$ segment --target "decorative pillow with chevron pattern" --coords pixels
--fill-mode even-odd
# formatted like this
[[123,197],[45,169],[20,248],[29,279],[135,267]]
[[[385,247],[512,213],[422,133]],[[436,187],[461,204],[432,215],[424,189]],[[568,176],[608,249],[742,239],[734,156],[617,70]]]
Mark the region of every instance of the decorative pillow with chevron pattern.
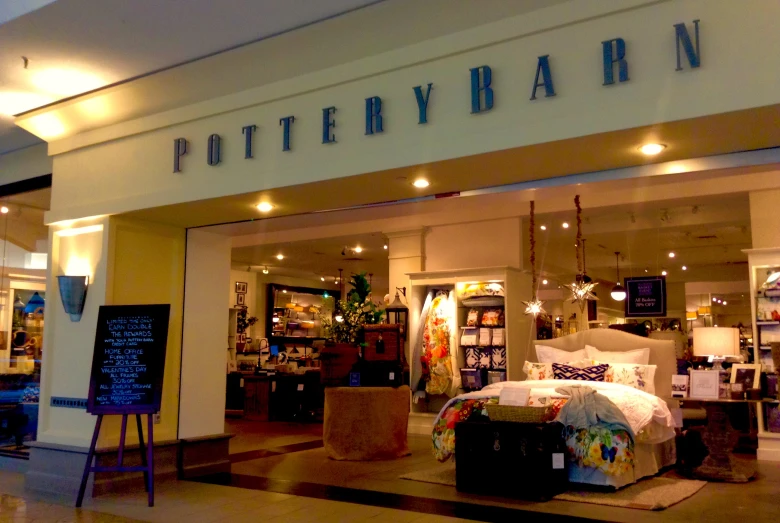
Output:
[[602,364],[583,368],[579,368],[564,364],[553,363],[552,366],[555,379],[590,381],[604,381],[605,374],[609,368],[609,364]]

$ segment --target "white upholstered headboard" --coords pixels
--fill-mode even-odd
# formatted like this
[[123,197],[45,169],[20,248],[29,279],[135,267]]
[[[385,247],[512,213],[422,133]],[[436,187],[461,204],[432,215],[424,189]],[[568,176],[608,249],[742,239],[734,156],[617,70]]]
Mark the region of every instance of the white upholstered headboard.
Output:
[[657,397],[667,398],[671,396],[671,376],[677,373],[676,354],[674,341],[666,340],[656,340],[627,333],[613,329],[592,329],[555,339],[533,341],[534,350],[529,351],[528,357],[529,361],[536,361],[535,345],[543,345],[571,352],[582,349],[588,344],[602,351],[616,352],[646,348],[650,348],[650,355],[649,364],[657,366],[654,383]]

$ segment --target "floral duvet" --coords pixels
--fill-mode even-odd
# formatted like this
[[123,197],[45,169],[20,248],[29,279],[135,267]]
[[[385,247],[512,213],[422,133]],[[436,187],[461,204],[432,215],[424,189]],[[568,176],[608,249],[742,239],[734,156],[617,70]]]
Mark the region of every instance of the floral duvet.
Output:
[[[487,415],[485,404],[497,403],[501,388],[506,387],[531,388],[529,406],[552,406],[553,420],[568,399],[555,392],[555,388],[573,384],[567,380],[543,380],[520,382],[506,382],[489,386],[480,391],[462,395],[450,400],[440,413],[435,422],[432,435],[434,456],[442,463],[455,454],[455,425],[474,415]],[[569,461],[576,466],[594,468],[610,476],[618,476],[633,471],[634,461],[634,441],[626,430],[597,424],[589,427],[565,427],[565,435]],[[574,384],[591,386],[612,400],[626,417],[638,441],[650,443],[665,440],[673,434],[671,414],[663,401],[656,397],[629,387],[612,383],[576,382]]]

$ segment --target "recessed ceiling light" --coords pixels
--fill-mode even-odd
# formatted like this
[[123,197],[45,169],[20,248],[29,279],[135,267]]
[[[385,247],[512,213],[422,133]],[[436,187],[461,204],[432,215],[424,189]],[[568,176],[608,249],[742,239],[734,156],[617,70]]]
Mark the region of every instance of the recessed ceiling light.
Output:
[[414,186],[418,188],[425,188],[429,186],[430,184],[428,180],[424,178],[417,178],[413,183]]
[[282,290],[283,293],[287,293],[287,290],[285,289]]
[[639,149],[644,155],[651,156],[656,155],[662,152],[667,146],[663,144],[653,143],[649,143],[640,147]]
[[687,270],[687,266],[683,265],[682,268],[683,271],[686,271]]
[[673,252],[669,252],[668,255],[669,258],[673,258],[675,257],[675,253]]
[[542,225],[541,224],[540,229],[543,231],[547,230],[547,229],[546,225]]
[[388,245],[386,243],[383,247],[385,251],[386,250],[388,249]]
[[5,214],[7,214],[9,212],[9,208],[5,206],[1,206],[3,207],[0,207],[0,213]]
[[544,279],[542,283],[544,284],[542,285],[546,285],[548,284],[548,280],[546,279]]
[[664,269],[661,273],[662,276],[666,276],[667,275],[667,271],[665,270]]
[[282,260],[284,259],[284,255],[280,253],[279,254],[278,253],[276,257],[278,260]]
[[324,277],[323,277],[321,277],[321,281],[323,281],[324,283],[325,279]]
[[715,297],[713,297],[712,300],[713,302],[717,302],[717,298]]
[[266,267],[264,267],[263,272],[262,270],[263,274],[268,274],[269,272],[268,268]]
[[563,222],[562,225],[563,228],[565,229],[569,228],[569,226],[568,222]]
[[354,252],[359,253],[361,253],[363,249],[361,248],[363,247],[357,246],[356,246],[354,250]]
[[727,305],[727,301],[724,300],[722,303],[723,305]]
[[256,206],[260,212],[266,213],[271,211],[274,207],[271,203],[267,202],[262,202]]

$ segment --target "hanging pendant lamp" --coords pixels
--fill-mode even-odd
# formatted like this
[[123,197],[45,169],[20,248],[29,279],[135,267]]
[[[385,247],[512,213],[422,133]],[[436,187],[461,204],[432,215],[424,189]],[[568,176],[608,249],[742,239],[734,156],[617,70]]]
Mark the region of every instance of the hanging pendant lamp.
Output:
[[576,195],[574,201],[576,208],[577,231],[575,249],[578,271],[575,280],[572,284],[562,285],[572,293],[572,302],[577,303],[583,313],[588,300],[598,300],[598,297],[593,293],[593,289],[598,285],[585,275],[584,258],[584,241],[582,238],[581,226],[582,222],[581,217],[580,195]]
[[620,284],[619,265],[619,259],[620,251],[615,252],[616,256],[617,284],[611,289],[611,296],[613,300],[618,301],[622,301],[626,299],[627,294],[625,288]]

